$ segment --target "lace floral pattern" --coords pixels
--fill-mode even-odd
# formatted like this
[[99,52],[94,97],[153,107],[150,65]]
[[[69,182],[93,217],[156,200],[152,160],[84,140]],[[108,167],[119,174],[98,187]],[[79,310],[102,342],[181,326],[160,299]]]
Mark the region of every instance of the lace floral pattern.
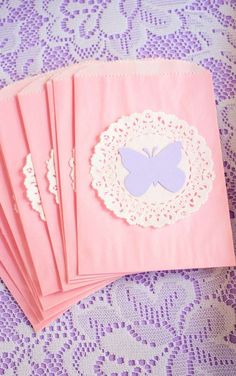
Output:
[[[101,134],[100,141],[95,147],[95,151],[91,160],[91,164],[92,186],[98,191],[98,195],[103,199],[106,207],[114,212],[118,217],[125,218],[129,224],[136,224],[146,227],[148,226],[159,227],[172,223],[199,209],[202,204],[206,201],[214,180],[213,163],[211,156],[211,152],[204,138],[198,133],[197,129],[191,126],[184,121],[179,119],[175,116],[160,112],[155,112],[148,110],[141,113],[135,113],[129,116],[120,118],[116,123],[111,124],[109,128]],[[175,141],[181,141],[183,150],[189,165],[188,168],[191,172],[187,178],[187,183],[181,191],[176,194],[168,196],[165,202],[156,201],[155,197],[148,203],[146,197],[140,199],[132,196],[125,190],[123,185],[118,176],[118,170],[120,162],[118,150],[129,142],[128,141],[149,136],[154,140],[156,136],[161,137],[166,137],[170,142]]]
[[31,154],[29,153],[26,158],[26,162],[23,168],[23,173],[25,177],[24,181],[24,185],[26,189],[26,195],[31,205],[32,209],[39,213],[40,218],[44,221],[46,220],[43,209],[42,205],[39,191],[35,175]]
[[[236,329],[235,325],[236,299],[236,271],[232,268],[143,273],[125,277],[80,302],[38,335],[33,332],[28,321],[3,283],[0,283],[0,374],[26,376],[50,375],[77,376],[149,376],[235,376],[236,358]],[[165,0],[103,0],[85,1],[63,0],[6,0],[1,2],[0,21],[0,87],[25,77],[86,59],[104,59],[158,57],[191,60],[210,70],[213,76],[231,219],[234,236],[236,235],[236,147],[235,60],[235,16],[236,5],[234,0]]]

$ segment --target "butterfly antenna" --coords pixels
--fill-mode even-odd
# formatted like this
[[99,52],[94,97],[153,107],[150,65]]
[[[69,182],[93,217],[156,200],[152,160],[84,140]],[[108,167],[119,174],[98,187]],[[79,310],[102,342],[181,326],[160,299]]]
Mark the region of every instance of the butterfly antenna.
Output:
[[146,148],[141,149],[147,154],[150,159],[151,156],[149,150]]

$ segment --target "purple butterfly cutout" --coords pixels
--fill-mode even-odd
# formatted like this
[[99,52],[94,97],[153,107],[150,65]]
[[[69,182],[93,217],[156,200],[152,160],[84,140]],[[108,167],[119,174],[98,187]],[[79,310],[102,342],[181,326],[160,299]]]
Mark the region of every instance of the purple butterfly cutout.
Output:
[[119,149],[123,166],[130,172],[124,179],[124,185],[130,194],[137,197],[143,195],[149,188],[153,184],[155,187],[158,183],[170,192],[178,192],[183,185],[186,177],[184,172],[177,166],[181,160],[181,142],[173,142],[164,147],[158,154],[154,155],[157,148],[153,148],[152,154],[150,154],[146,148],[142,149],[147,155],[127,147],[123,147]]

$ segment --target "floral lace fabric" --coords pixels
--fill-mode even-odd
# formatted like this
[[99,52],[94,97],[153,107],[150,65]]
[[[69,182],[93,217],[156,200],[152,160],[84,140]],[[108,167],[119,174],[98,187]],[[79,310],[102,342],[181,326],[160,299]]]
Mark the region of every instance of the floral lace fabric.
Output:
[[[144,273],[123,278],[76,305],[41,333],[36,335],[32,330],[26,318],[4,285],[0,284],[0,374],[26,376],[48,375],[73,376],[112,376],[167,376],[234,376],[236,364],[236,331],[235,327],[236,295],[236,269],[220,269]],[[17,0],[5,0],[0,7],[1,52],[0,57],[0,82],[1,86],[29,75],[34,74],[86,59],[104,59],[158,57],[192,60],[210,70],[213,76],[232,226],[235,238],[236,232],[236,125],[235,85],[236,75],[234,70],[235,56],[235,16],[236,6],[234,0],[175,0],[171,1],[149,0],[96,0],[88,1],[58,0]]]

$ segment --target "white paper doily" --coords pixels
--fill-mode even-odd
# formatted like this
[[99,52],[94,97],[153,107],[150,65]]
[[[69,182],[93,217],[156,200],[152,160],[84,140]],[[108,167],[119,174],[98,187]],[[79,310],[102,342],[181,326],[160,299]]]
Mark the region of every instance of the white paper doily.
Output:
[[[190,125],[186,121],[179,119],[174,115],[147,110],[141,113],[135,113],[121,118],[116,122],[110,125],[108,129],[101,134],[100,139],[95,148],[91,161],[91,168],[92,186],[97,191],[98,195],[104,202],[107,208],[114,212],[116,216],[125,219],[129,224],[140,225],[144,227],[150,226],[159,228],[165,225],[173,223],[198,210],[207,199],[212,187],[214,178],[213,163],[210,149],[196,128]],[[150,186],[148,190],[141,197],[135,197],[129,193],[124,184],[124,179],[129,173],[123,165],[119,151],[121,147],[128,147],[141,153],[144,148],[150,151],[157,149],[158,153],[170,144],[177,141],[181,143],[181,160],[178,166],[185,174],[185,181],[179,192],[173,193],[164,188],[159,184]]]
[[34,167],[33,166],[31,154],[29,153],[26,158],[26,162],[23,168],[23,173],[25,177],[24,181],[24,185],[26,189],[26,195],[31,205],[32,209],[39,213],[40,217],[43,221],[47,221],[46,220],[42,205],[39,191],[35,175]]
[[[41,219],[45,221],[45,217],[36,178],[33,164],[30,152],[26,157],[26,161],[22,171],[25,177],[24,181],[24,185],[26,189],[26,196],[29,201],[31,205],[32,209],[39,213]],[[48,188],[49,192],[54,196],[55,201],[59,206],[59,196],[56,172],[55,165],[54,155],[54,151],[55,150],[51,149],[49,158],[46,162],[46,170],[45,172],[48,183]],[[68,177],[71,181],[71,185],[73,190],[75,190],[74,175],[74,168],[75,164],[74,153],[74,149],[72,152],[72,156],[68,162]]]
[[69,175],[71,180],[71,185],[74,191],[76,191],[75,186],[75,152],[73,148],[72,153],[72,155],[69,161],[70,173]]
[[54,156],[54,151],[55,150],[51,149],[50,154],[50,158],[46,161],[47,169],[47,177],[49,185],[49,191],[54,195],[55,201],[58,205],[59,203],[58,190],[58,186],[57,182],[55,165]]

